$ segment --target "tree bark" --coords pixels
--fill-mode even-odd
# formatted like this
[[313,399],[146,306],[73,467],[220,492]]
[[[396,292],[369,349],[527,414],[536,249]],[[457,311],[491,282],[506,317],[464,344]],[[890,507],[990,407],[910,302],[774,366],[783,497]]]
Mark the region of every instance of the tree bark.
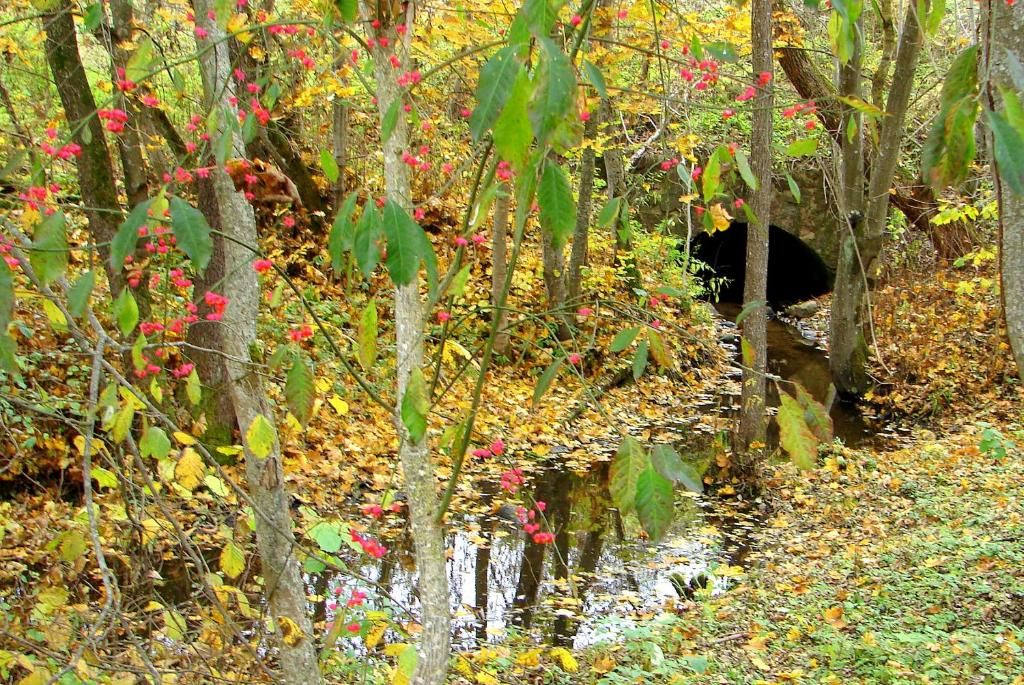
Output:
[[[231,299],[216,333],[224,356],[224,371],[228,393],[242,433],[248,489],[254,503],[257,545],[260,557],[266,598],[277,636],[278,682],[288,685],[318,685],[321,680],[303,579],[297,557],[288,497],[285,491],[280,446],[275,438],[268,454],[258,454],[249,443],[247,430],[260,415],[273,425],[274,419],[261,378],[251,365],[250,350],[256,339],[256,323],[260,299],[257,277],[251,266],[253,254],[249,247],[258,245],[253,209],[220,166],[215,164],[210,176],[220,226],[226,237],[218,237],[224,267],[223,290]],[[209,0],[192,0],[198,24],[207,30],[208,36],[198,47],[209,48],[201,55],[200,66],[207,108],[228,107],[233,90],[229,75],[230,61],[225,33],[206,14],[213,8]],[[242,142],[236,135],[233,143],[236,150],[242,149]]]
[[334,207],[336,211],[341,205],[347,192],[346,179],[346,168],[348,164],[349,130],[349,106],[337,96],[332,105],[332,139],[333,155],[338,168],[338,177],[334,187]]
[[[1024,196],[1015,193],[1005,180],[1004,173],[993,155],[991,166],[999,205],[1001,294],[1009,341],[1020,376],[1024,381]],[[1011,6],[1003,0],[986,0],[986,16],[988,22],[983,35],[983,58],[989,78],[985,90],[988,108],[997,112],[1002,106],[1000,87],[1021,93],[1016,88],[1010,71],[1012,57],[1024,61],[1024,8],[1019,5]]]
[[[751,169],[759,185],[753,193],[750,205],[755,219],[748,224],[744,292],[744,307],[752,307],[742,324],[742,334],[754,358],[745,360],[742,383],[739,446],[741,457],[741,470],[748,478],[756,473],[758,450],[751,449],[754,442],[763,442],[765,434],[765,396],[767,361],[767,307],[766,300],[770,214],[772,194],[772,130],[773,82],[759,89],[753,103],[753,117],[751,139]],[[752,62],[753,79],[763,73],[773,74],[772,35],[772,0],[751,0]]]
[[[595,150],[589,145],[583,149],[580,170],[576,225],[574,230],[568,270],[566,280],[568,301],[577,306],[581,293],[581,276],[582,268],[587,260],[589,230],[592,211],[592,202],[595,162]],[[596,134],[601,112],[600,108],[591,117],[584,127],[584,139],[592,141]]]
[[[633,251],[631,237],[628,231],[623,231],[618,221],[613,221],[611,228],[614,240],[613,263],[617,268],[620,264],[625,269],[627,291],[631,293],[640,288],[641,284],[640,274]],[[607,183],[607,193],[609,202],[618,196],[625,202],[626,187],[625,180],[625,165],[621,150],[615,143],[613,134],[612,141],[603,154],[603,158]],[[609,97],[601,102],[598,118],[606,126],[606,131],[611,132],[614,108]]]
[[[418,648],[419,657],[412,681],[414,685],[441,685],[445,682],[450,651],[450,625],[449,592],[443,531],[438,518],[439,506],[434,467],[426,438],[414,442],[401,419],[401,405],[413,370],[422,367],[424,334],[422,305],[419,294],[420,280],[418,274],[411,282],[395,288],[396,368],[396,403],[394,421],[400,440],[399,452],[405,485],[409,495],[409,514],[418,576],[417,585],[423,623],[422,635]],[[399,71],[389,63],[390,56],[396,53],[407,70],[409,45],[413,32],[414,2],[407,3],[404,14],[394,16],[378,15],[379,3],[363,2],[364,20],[377,19],[382,23],[376,37],[387,35],[396,52],[380,47],[379,40],[373,49],[377,97],[381,126],[392,103],[403,98],[404,94],[397,82]],[[408,146],[408,122],[400,115],[391,135],[383,144],[384,172],[387,199],[400,205],[404,211],[412,213],[411,188],[408,169],[400,157]],[[400,23],[406,24],[404,40],[393,28]]]
[[[864,335],[869,315],[866,299],[872,288],[877,270],[876,260],[880,253],[890,204],[890,191],[898,162],[904,133],[903,126],[913,88],[914,76],[923,42],[923,34],[917,13],[918,5],[909,2],[901,33],[891,87],[886,105],[886,116],[881,120],[878,152],[871,160],[867,199],[861,234],[846,235],[841,250],[832,309],[830,363],[834,382],[839,393],[848,397],[861,396],[870,388],[870,380],[867,374],[868,347]],[[846,178],[844,172],[844,184],[863,184],[863,179]],[[930,3],[926,0],[923,5],[926,10]]]
[[542,254],[543,276],[550,310],[554,313],[557,324],[557,338],[562,341],[568,340],[572,336],[565,315],[566,289],[564,248],[556,247],[549,231],[543,231],[542,236]]
[[113,169],[103,127],[96,113],[97,109],[80,55],[70,0],[60,0],[52,12],[43,15],[46,59],[51,71],[70,127],[74,132],[74,141],[81,146],[82,151],[76,162],[81,198],[92,239],[96,246],[108,279],[112,296],[116,297],[127,284],[120,265],[110,265],[110,246],[122,219],[122,211],[118,200]]

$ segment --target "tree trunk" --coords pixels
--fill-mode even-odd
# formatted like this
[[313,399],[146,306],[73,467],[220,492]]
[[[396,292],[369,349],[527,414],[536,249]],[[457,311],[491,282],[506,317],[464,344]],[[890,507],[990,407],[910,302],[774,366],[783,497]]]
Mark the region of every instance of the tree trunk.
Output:
[[[507,274],[507,242],[509,219],[510,193],[512,192],[507,183],[503,183],[499,186],[498,195],[494,204],[492,246],[492,304],[496,309],[501,299]],[[507,357],[510,343],[510,335],[505,329],[507,318],[507,313],[504,309],[496,310],[494,315],[500,317],[495,338],[493,350],[495,354]]]
[[[1024,381],[1024,196],[1015,193],[1004,178],[1004,170],[1000,168],[993,154],[992,167],[999,208],[1001,294],[1009,341],[1020,376]],[[986,96],[988,108],[993,111],[1001,110],[1002,98],[998,89],[1002,87],[1017,92],[1011,73],[1014,57],[1018,64],[1024,59],[1024,8],[1019,5],[1011,6],[1003,0],[987,0],[986,16],[990,22],[983,34],[984,62],[989,78],[986,84]]]
[[[304,583],[296,554],[288,497],[285,491],[280,446],[275,438],[269,453],[256,454],[249,443],[246,431],[260,415],[273,425],[274,419],[261,378],[250,364],[250,350],[256,338],[256,322],[260,299],[257,277],[250,265],[254,257],[249,247],[258,245],[253,210],[225,172],[216,164],[210,175],[221,230],[233,240],[218,237],[224,268],[223,291],[231,298],[218,330],[219,350],[224,353],[224,369],[227,389],[243,436],[247,485],[254,502],[257,544],[260,557],[266,598],[277,636],[278,682],[288,685],[315,685],[321,682],[312,623],[309,616]],[[225,33],[206,16],[212,5],[208,0],[192,0],[197,21],[210,35],[199,44],[200,49],[214,46],[201,55],[200,66],[207,108],[228,107],[233,90],[229,77],[230,63]],[[233,142],[236,149],[242,149],[242,141],[236,136]]]
[[[765,394],[767,362],[767,307],[766,300],[770,213],[772,194],[772,130],[773,82],[758,89],[757,97],[753,101],[753,117],[751,139],[751,169],[759,185],[752,195],[751,209],[755,219],[748,224],[744,290],[744,307],[756,303],[742,323],[742,334],[754,358],[745,360],[742,386],[739,449],[742,456],[741,469],[746,477],[754,476],[757,467],[755,455],[761,452],[750,448],[754,442],[763,442],[765,434]],[[752,0],[750,5],[752,38],[752,69],[755,80],[763,73],[773,74],[772,37],[772,0]]]
[[[419,294],[420,280],[418,274],[411,282],[395,288],[396,368],[397,386],[394,422],[400,438],[399,452],[406,489],[409,495],[409,514],[418,576],[417,585],[423,623],[422,637],[418,646],[419,657],[412,681],[414,685],[443,685],[446,679],[450,647],[450,625],[449,592],[443,531],[438,518],[439,506],[434,467],[426,438],[416,441],[411,438],[401,419],[401,406],[412,372],[422,366],[424,337],[422,305]],[[387,199],[400,205],[404,211],[411,213],[411,188],[408,170],[401,157],[408,146],[408,125],[405,116],[399,116],[391,135],[383,144],[384,172]],[[413,32],[413,2],[406,5],[406,14],[397,16],[377,16],[380,5],[366,1],[363,5],[364,20],[379,19],[382,27],[376,33],[388,37],[403,65],[408,65],[409,42]],[[403,92],[396,80],[400,72],[389,63],[390,51],[381,47],[377,40],[373,53],[376,81],[376,94],[382,127],[391,104],[403,98]],[[403,40],[393,28],[403,22],[407,29]]]
[[[918,4],[909,3],[901,32],[891,87],[886,107],[886,114],[880,125],[878,153],[872,157],[868,191],[861,235],[845,236],[836,276],[836,288],[833,300],[830,360],[834,382],[839,393],[848,397],[863,395],[870,387],[867,366],[868,349],[864,335],[870,314],[866,301],[874,282],[890,204],[890,191],[894,178],[904,134],[903,126],[913,87],[915,73],[923,41],[923,35],[917,14]],[[861,179],[856,180],[844,178],[844,183],[862,183]],[[923,6],[927,11],[930,3],[926,0]]]
[[[840,188],[837,194],[843,219],[830,322],[830,370],[836,387],[847,394],[868,381],[865,373],[867,350],[862,331],[857,327],[857,311],[859,300],[863,295],[862,278],[858,248],[861,241],[865,200],[864,135],[863,118],[860,112],[850,105],[840,105],[840,117],[836,131],[838,135]],[[839,92],[842,97],[860,98],[863,54],[862,32],[858,25],[853,52],[848,63],[839,68]]]
[[[613,263],[617,268],[620,263],[625,270],[627,291],[631,293],[641,286],[640,273],[632,249],[631,237],[628,231],[623,231],[618,221],[614,221],[611,226],[615,243],[613,254]],[[612,141],[603,154],[609,201],[620,196],[624,203],[626,190],[625,177],[625,166],[621,150],[615,143],[612,135]],[[614,126],[612,114],[615,111],[609,98],[601,101],[598,119],[604,123],[608,132]]]
[[337,96],[332,105],[332,137],[333,155],[338,168],[338,177],[334,187],[334,198],[333,203],[335,210],[339,209],[347,192],[346,175],[348,160],[349,132],[349,106]]
[[82,204],[88,220],[89,229],[108,278],[111,294],[116,297],[125,286],[126,282],[121,265],[111,266],[110,261],[110,245],[117,232],[122,216],[121,207],[118,200],[114,174],[102,124],[96,113],[97,109],[80,55],[70,0],[60,0],[53,12],[43,15],[46,58],[53,76],[70,127],[74,132],[74,141],[81,146],[82,151],[76,162]]
[[[577,208],[577,219],[574,231],[567,276],[566,280],[568,301],[574,306],[578,305],[581,292],[581,270],[587,259],[589,229],[592,211],[592,201],[595,161],[595,151],[591,144],[582,150],[579,184],[579,194]],[[596,134],[601,112],[600,108],[585,125],[584,138],[592,142]]]
[[554,313],[557,324],[557,338],[562,341],[568,340],[572,336],[565,315],[566,289],[565,268],[563,248],[557,248],[549,231],[542,231],[542,251],[543,273],[549,308]]

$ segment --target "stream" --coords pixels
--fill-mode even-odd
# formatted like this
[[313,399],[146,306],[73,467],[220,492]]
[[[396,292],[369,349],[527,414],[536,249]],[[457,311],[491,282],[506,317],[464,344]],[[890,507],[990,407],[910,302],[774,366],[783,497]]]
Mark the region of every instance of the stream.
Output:
[[[634,517],[621,518],[613,507],[607,487],[608,467],[618,445],[589,448],[596,463],[587,474],[575,474],[560,464],[559,456],[570,449],[553,450],[543,471],[533,481],[528,501],[545,501],[545,529],[556,533],[553,544],[529,544],[511,505],[496,507],[491,502],[502,495],[496,486],[483,494],[476,510],[454,516],[448,539],[454,646],[468,650],[485,643],[502,641],[511,630],[523,632],[542,643],[579,648],[617,637],[633,625],[635,617],[682,603],[681,591],[691,596],[725,591],[742,570],[750,550],[751,534],[766,517],[758,500],[677,492],[674,524],[658,543],[645,541]],[[714,394],[699,398],[680,419],[658,430],[657,442],[671,442],[685,458],[710,460],[723,449],[724,433],[739,406],[740,368],[732,367],[721,380]],[[796,380],[822,401],[830,383],[827,357],[811,331],[802,325],[771,320],[768,329],[769,373],[780,383]],[[416,613],[415,570],[407,532],[379,563],[354,554],[344,559],[366,579],[386,589],[392,602]],[[856,409],[837,402],[831,409],[836,435],[848,446],[864,446],[878,431]],[[317,620],[331,620],[336,610],[334,597],[345,598],[365,584],[346,576],[324,574],[310,579],[315,595],[328,598],[317,607]],[[730,320],[740,309],[720,304],[719,341],[737,357],[736,329]],[[775,383],[769,382],[771,407],[779,404]],[[709,414],[718,422],[706,426]],[[767,440],[777,443],[777,430]]]

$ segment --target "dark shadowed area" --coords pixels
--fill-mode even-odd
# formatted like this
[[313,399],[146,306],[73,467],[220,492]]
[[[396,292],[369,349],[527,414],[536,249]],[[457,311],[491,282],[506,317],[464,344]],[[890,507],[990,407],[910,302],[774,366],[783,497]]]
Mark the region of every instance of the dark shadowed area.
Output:
[[[833,275],[829,267],[813,249],[797,237],[774,225],[769,231],[769,250],[767,298],[772,307],[779,308],[831,292]],[[700,234],[692,241],[692,255],[713,269],[713,277],[725,279],[718,291],[720,301],[742,303],[746,252],[747,223],[733,222],[728,229],[712,234]]]

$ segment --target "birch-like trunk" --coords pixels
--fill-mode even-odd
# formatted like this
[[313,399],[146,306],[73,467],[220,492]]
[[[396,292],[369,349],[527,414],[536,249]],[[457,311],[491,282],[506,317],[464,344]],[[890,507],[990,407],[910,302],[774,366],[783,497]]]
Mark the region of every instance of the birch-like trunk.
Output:
[[[450,651],[450,624],[449,591],[443,529],[438,519],[439,505],[434,468],[427,440],[413,441],[401,419],[401,405],[412,372],[423,365],[424,321],[419,274],[410,283],[395,288],[396,374],[396,403],[394,421],[400,440],[399,453],[409,505],[409,512],[417,572],[417,587],[422,615],[423,629],[417,650],[419,655],[412,685],[441,685],[445,682]],[[413,3],[408,3],[405,13],[394,16],[377,16],[378,3],[363,2],[364,16],[368,23],[376,17],[382,24],[375,37],[387,36],[390,48],[381,48],[377,39],[373,51],[376,80],[376,95],[383,129],[385,116],[393,102],[404,99],[404,92],[397,80],[401,72],[408,69],[408,45],[413,32]],[[408,149],[409,137],[406,118],[401,113],[390,137],[383,141],[383,170],[386,181],[386,198],[411,213],[411,186],[407,167],[402,160],[402,153]],[[402,65],[400,69],[393,68],[389,60],[390,56],[397,53]],[[402,22],[407,28],[404,39],[395,32],[394,26]]]
[[[215,165],[210,175],[218,222],[224,237],[219,237],[224,272],[223,290],[230,300],[218,329],[219,349],[224,355],[226,387],[242,434],[245,453],[247,486],[255,509],[256,536],[267,603],[276,630],[278,665],[276,682],[288,685],[318,685],[321,680],[303,579],[297,558],[288,498],[285,491],[280,447],[276,439],[269,453],[262,458],[253,453],[245,433],[260,414],[273,424],[274,418],[262,381],[250,363],[250,350],[256,338],[256,323],[260,299],[257,277],[251,266],[253,254],[249,247],[257,245],[256,224],[252,208],[219,165]],[[197,24],[208,30],[208,37],[200,41],[200,64],[206,103],[209,108],[224,107],[227,116],[233,89],[229,75],[230,60],[224,32],[206,16],[213,5],[209,0],[192,0]],[[232,141],[235,154],[242,155],[242,140],[236,135]]]
[[493,350],[495,354],[507,356],[509,350],[510,336],[505,329],[507,318],[507,313],[505,309],[497,309],[498,304],[501,300],[507,273],[507,242],[509,222],[510,195],[512,191],[505,182],[499,186],[499,194],[494,203],[493,218],[492,251],[492,303],[496,309],[494,315],[499,318]]
[[[1000,263],[1001,293],[1008,336],[1020,376],[1024,380],[1024,196],[1014,192],[1004,178],[1005,170],[1001,169],[993,156],[992,167],[999,205],[1000,227]],[[1002,110],[1002,98],[999,92],[1000,87],[1015,91],[1014,81],[1011,74],[1012,60],[1024,61],[1024,8],[1019,4],[1012,6],[1003,0],[987,0],[988,10],[985,14],[989,21],[983,33],[984,62],[988,67],[989,78],[986,89],[988,107],[994,111]]]

